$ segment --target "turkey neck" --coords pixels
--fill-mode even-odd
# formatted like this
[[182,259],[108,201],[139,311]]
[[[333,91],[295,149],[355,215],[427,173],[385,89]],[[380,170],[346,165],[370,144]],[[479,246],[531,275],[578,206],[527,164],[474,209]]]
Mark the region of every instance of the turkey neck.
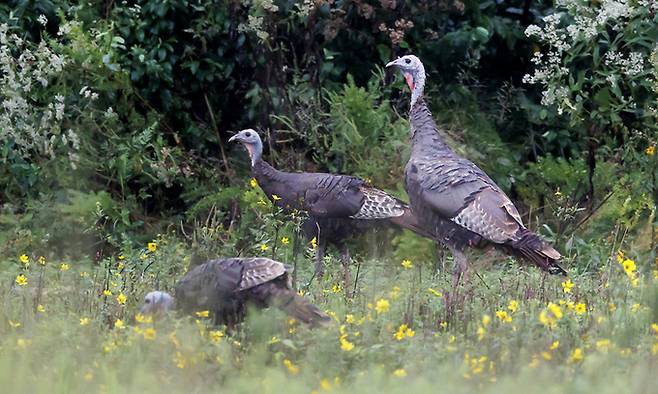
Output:
[[452,151],[439,135],[437,126],[433,119],[432,115],[423,98],[422,94],[416,98],[412,105],[410,112],[411,131],[412,133],[411,138],[412,156],[416,155],[431,154],[451,154]]

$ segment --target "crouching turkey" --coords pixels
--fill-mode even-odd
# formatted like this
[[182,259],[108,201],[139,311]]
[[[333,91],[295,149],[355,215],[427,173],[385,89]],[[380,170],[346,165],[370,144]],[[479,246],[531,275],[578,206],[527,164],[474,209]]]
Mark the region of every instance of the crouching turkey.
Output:
[[176,284],[174,296],[162,291],[154,291],[147,294],[140,312],[144,314],[155,314],[176,309],[188,314],[206,310],[214,315],[215,324],[224,324],[231,327],[243,320],[248,305],[264,308],[272,306],[279,308],[298,320],[312,326],[316,326],[329,323],[330,317],[295,292],[291,287],[289,278],[290,270],[282,263],[266,258],[224,258],[206,262],[193,268]]

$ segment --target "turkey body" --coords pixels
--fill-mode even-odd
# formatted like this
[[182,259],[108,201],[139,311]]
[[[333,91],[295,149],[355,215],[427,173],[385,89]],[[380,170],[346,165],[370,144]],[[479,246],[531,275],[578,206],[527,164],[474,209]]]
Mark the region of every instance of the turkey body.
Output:
[[394,224],[411,230],[423,236],[430,237],[429,233],[422,228],[406,204],[382,191],[367,184],[363,179],[351,176],[320,173],[294,173],[279,171],[263,160],[258,160],[252,164],[252,174],[261,188],[274,204],[287,211],[306,211],[309,216],[302,225],[302,230],[308,239],[316,238],[318,249],[316,255],[316,275],[323,276],[323,259],[328,243],[335,245],[341,252],[343,264],[347,265],[350,256],[345,241],[374,227]]
[[326,323],[330,320],[327,315],[295,292],[290,285],[289,270],[284,264],[270,259],[253,257],[255,258],[227,258],[211,260],[193,268],[177,283],[175,290],[176,307],[189,314],[196,312],[207,310],[213,313],[216,324],[225,324],[231,327],[243,320],[247,304],[262,308],[273,306],[280,308],[299,320],[312,326]]
[[472,162],[458,155],[442,141],[435,123],[425,102],[421,96],[412,107],[410,112],[411,128],[411,155],[405,169],[405,187],[410,199],[410,204],[421,225],[434,233],[452,252],[455,258],[455,282],[466,268],[466,258],[462,252],[466,247],[493,245],[513,254],[526,258],[543,270],[553,274],[567,274],[557,263],[561,256],[558,252],[525,227],[517,210],[505,193],[480,169]]

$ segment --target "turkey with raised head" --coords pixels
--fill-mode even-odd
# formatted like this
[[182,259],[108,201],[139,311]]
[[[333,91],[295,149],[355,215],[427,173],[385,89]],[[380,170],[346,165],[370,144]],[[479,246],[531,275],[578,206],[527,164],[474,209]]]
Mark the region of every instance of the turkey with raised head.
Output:
[[390,62],[385,66],[399,69],[411,91],[410,117],[411,129],[411,155],[405,169],[405,187],[410,199],[410,206],[422,226],[437,235],[437,239],[450,249],[454,257],[453,288],[457,287],[461,276],[468,269],[467,260],[464,251],[467,247],[493,245],[515,255],[523,257],[549,273],[566,275],[565,270],[558,265],[561,254],[533,232],[525,227],[515,206],[495,182],[473,163],[454,152],[443,140],[422,95],[426,79],[424,66],[415,55],[407,55]]
[[208,261],[191,269],[176,285],[174,296],[162,291],[154,291],[147,294],[140,312],[144,314],[158,314],[175,308],[189,314],[206,310],[213,314],[216,324],[225,324],[232,327],[243,320],[247,304],[262,308],[273,306],[281,309],[298,320],[312,326],[329,323],[330,317],[295,292],[290,285],[290,270],[282,263],[266,258],[253,258],[225,258]]
[[272,202],[287,211],[297,210],[306,212],[310,217],[302,227],[308,237],[317,237],[316,268],[316,276],[323,276],[323,259],[327,242],[335,243],[341,250],[347,288],[349,272],[348,268],[349,254],[345,245],[346,239],[362,231],[370,225],[392,223],[429,238],[428,233],[419,226],[416,218],[406,204],[383,191],[369,185],[365,180],[353,176],[303,172],[297,173],[279,171],[262,159],[263,144],[259,134],[252,129],[244,129],[228,140],[241,143],[249,154],[251,161],[251,171],[258,184]]

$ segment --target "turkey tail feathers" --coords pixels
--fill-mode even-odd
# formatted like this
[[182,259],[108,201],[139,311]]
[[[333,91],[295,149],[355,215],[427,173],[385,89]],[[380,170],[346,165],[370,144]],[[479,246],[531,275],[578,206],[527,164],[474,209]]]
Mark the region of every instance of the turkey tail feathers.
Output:
[[301,296],[300,296],[293,290],[280,287],[275,287],[272,291],[272,305],[284,311],[289,315],[304,323],[314,327],[327,325],[332,319],[325,313]]
[[523,229],[518,240],[513,241],[509,244],[515,253],[527,259],[535,264],[543,270],[553,274],[558,274],[566,277],[567,273],[557,262],[562,258],[559,252],[539,238],[536,234],[527,229]]
[[423,228],[419,223],[417,218],[412,212],[409,207],[405,206],[403,214],[397,217],[394,217],[390,219],[391,222],[401,227],[409,230],[421,236],[426,238],[435,239],[434,235],[429,231]]

